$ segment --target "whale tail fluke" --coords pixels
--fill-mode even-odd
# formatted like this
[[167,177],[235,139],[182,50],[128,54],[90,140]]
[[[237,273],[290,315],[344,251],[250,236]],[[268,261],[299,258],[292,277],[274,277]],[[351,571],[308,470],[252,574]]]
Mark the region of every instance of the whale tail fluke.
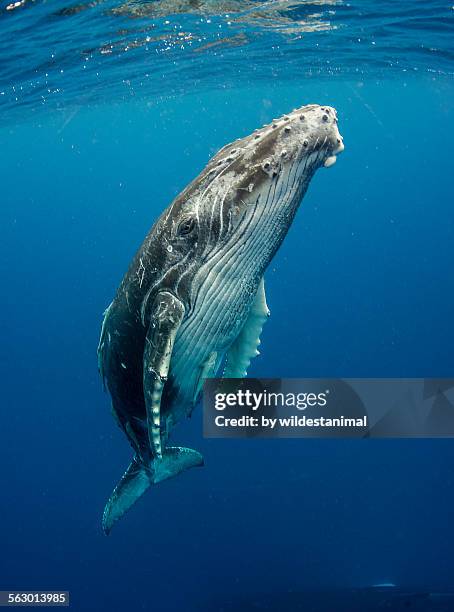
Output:
[[105,535],[109,534],[115,522],[122,517],[152,484],[158,483],[175,476],[189,468],[203,465],[203,456],[197,451],[182,447],[166,447],[162,458],[155,458],[148,467],[137,456],[133,460],[127,470],[115,488],[105,507],[102,520],[102,525]]
[[149,476],[148,471],[144,465],[139,459],[135,457],[124,474],[112,493],[105,507],[102,520],[102,525],[104,533],[108,535],[114,523],[139,499],[152,483]]

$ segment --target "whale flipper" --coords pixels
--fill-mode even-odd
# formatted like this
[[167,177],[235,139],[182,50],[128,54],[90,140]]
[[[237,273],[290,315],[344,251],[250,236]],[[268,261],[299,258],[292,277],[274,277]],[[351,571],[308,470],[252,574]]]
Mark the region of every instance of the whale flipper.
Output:
[[161,400],[164,384],[167,379],[174,341],[185,312],[184,305],[171,293],[167,291],[162,291],[157,294],[153,304],[149,327],[146,339],[143,361],[143,387],[146,410],[150,448],[158,457],[162,457],[161,424],[160,414],[161,410]]
[[197,451],[183,447],[166,447],[162,458],[157,458],[152,461],[150,467],[146,467],[138,457],[134,458],[127,470],[115,488],[106,505],[103,514],[102,525],[105,535],[109,534],[115,522],[122,517],[152,484],[156,484],[177,475],[188,468],[203,466],[203,456]]
[[270,314],[266,301],[264,281],[262,277],[248,317],[238,336],[231,346],[226,357],[226,363],[223,376],[226,378],[241,378],[246,376],[248,368],[253,357],[259,354],[257,348],[260,344],[260,336],[263,326]]

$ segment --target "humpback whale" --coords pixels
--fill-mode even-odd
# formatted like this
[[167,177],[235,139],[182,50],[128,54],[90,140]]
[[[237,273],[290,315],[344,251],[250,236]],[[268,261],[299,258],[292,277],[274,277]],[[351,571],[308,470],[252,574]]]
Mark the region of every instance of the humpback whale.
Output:
[[201,172],[157,219],[131,263],[110,306],[105,310],[98,350],[98,368],[112,401],[112,414],[133,448],[133,460],[107,502],[102,521],[104,533],[109,533],[113,525],[151,485],[172,477],[189,468],[203,465],[201,453],[191,449],[167,445],[173,425],[191,414],[200,394],[204,379],[222,371],[223,377],[244,377],[251,360],[256,355],[263,325],[269,315],[263,280],[264,272],[284,239],[312,177],[318,168],[331,166],[344,147],[338,130],[336,109],[312,104],[299,108],[221,149]]

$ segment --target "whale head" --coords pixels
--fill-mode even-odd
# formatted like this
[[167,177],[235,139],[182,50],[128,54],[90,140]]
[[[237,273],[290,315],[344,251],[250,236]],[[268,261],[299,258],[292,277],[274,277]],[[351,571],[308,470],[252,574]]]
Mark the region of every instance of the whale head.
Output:
[[[286,177],[290,173],[296,184],[308,183],[315,170],[321,166],[329,167],[335,163],[337,154],[344,150],[343,140],[338,130],[336,110],[331,107],[312,104],[300,108],[255,131],[250,135],[224,148],[216,155],[206,170],[213,171],[213,166],[229,165],[228,173],[234,170],[239,181],[234,181],[230,189],[236,188],[240,190],[246,188],[251,192],[262,185],[267,186],[273,181],[279,183],[280,177]],[[291,188],[289,184],[283,187],[284,191]],[[286,194],[281,192],[280,198]],[[246,184],[247,179],[252,182]]]
[[[265,195],[269,192],[268,202],[273,199],[280,204],[279,210],[301,199],[304,191],[316,170],[322,166],[329,167],[335,163],[337,154],[344,149],[343,140],[338,130],[336,110],[331,107],[312,104],[300,108],[255,131],[250,135],[222,149],[216,156],[210,165],[214,164],[218,167],[227,166],[225,171],[230,181],[230,201],[241,200],[241,192],[245,191],[251,194],[261,193],[263,209],[266,205]],[[207,171],[214,171],[209,165]]]
[[[159,282],[153,285],[158,289],[170,289],[189,308],[199,291],[200,285],[220,275],[227,277],[232,269],[235,274],[248,263],[248,269],[242,272],[256,279],[260,277],[285,236],[312,177],[318,168],[332,166],[344,146],[337,124],[337,113],[333,107],[311,104],[297,109],[248,135],[222,148],[210,161],[202,172],[174,201],[157,222],[153,231],[153,249],[159,249],[152,259],[160,262]],[[244,257],[249,249],[250,257]]]

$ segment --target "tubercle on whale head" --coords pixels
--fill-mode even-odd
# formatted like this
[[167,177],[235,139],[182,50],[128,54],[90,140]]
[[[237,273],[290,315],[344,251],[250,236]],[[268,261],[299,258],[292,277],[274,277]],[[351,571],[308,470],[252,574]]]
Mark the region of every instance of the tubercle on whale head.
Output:
[[312,104],[297,109],[286,115],[273,121],[271,125],[259,130],[254,136],[256,151],[255,156],[256,160],[263,156],[262,169],[268,174],[274,175],[297,158],[308,158],[313,169],[323,165],[328,167],[336,161],[336,155],[344,149],[343,141],[337,126],[337,114],[335,109],[331,107]]
[[289,113],[256,130],[251,134],[228,145],[219,151],[210,162],[207,168],[208,174],[214,177],[228,167],[237,173],[247,166],[251,169],[259,167],[271,177],[276,176],[286,165],[290,164],[298,158],[310,157],[310,165],[312,169],[322,166],[329,167],[335,163],[336,157],[344,148],[343,139],[339,132],[337,125],[337,112],[333,107],[310,104],[296,109]]

